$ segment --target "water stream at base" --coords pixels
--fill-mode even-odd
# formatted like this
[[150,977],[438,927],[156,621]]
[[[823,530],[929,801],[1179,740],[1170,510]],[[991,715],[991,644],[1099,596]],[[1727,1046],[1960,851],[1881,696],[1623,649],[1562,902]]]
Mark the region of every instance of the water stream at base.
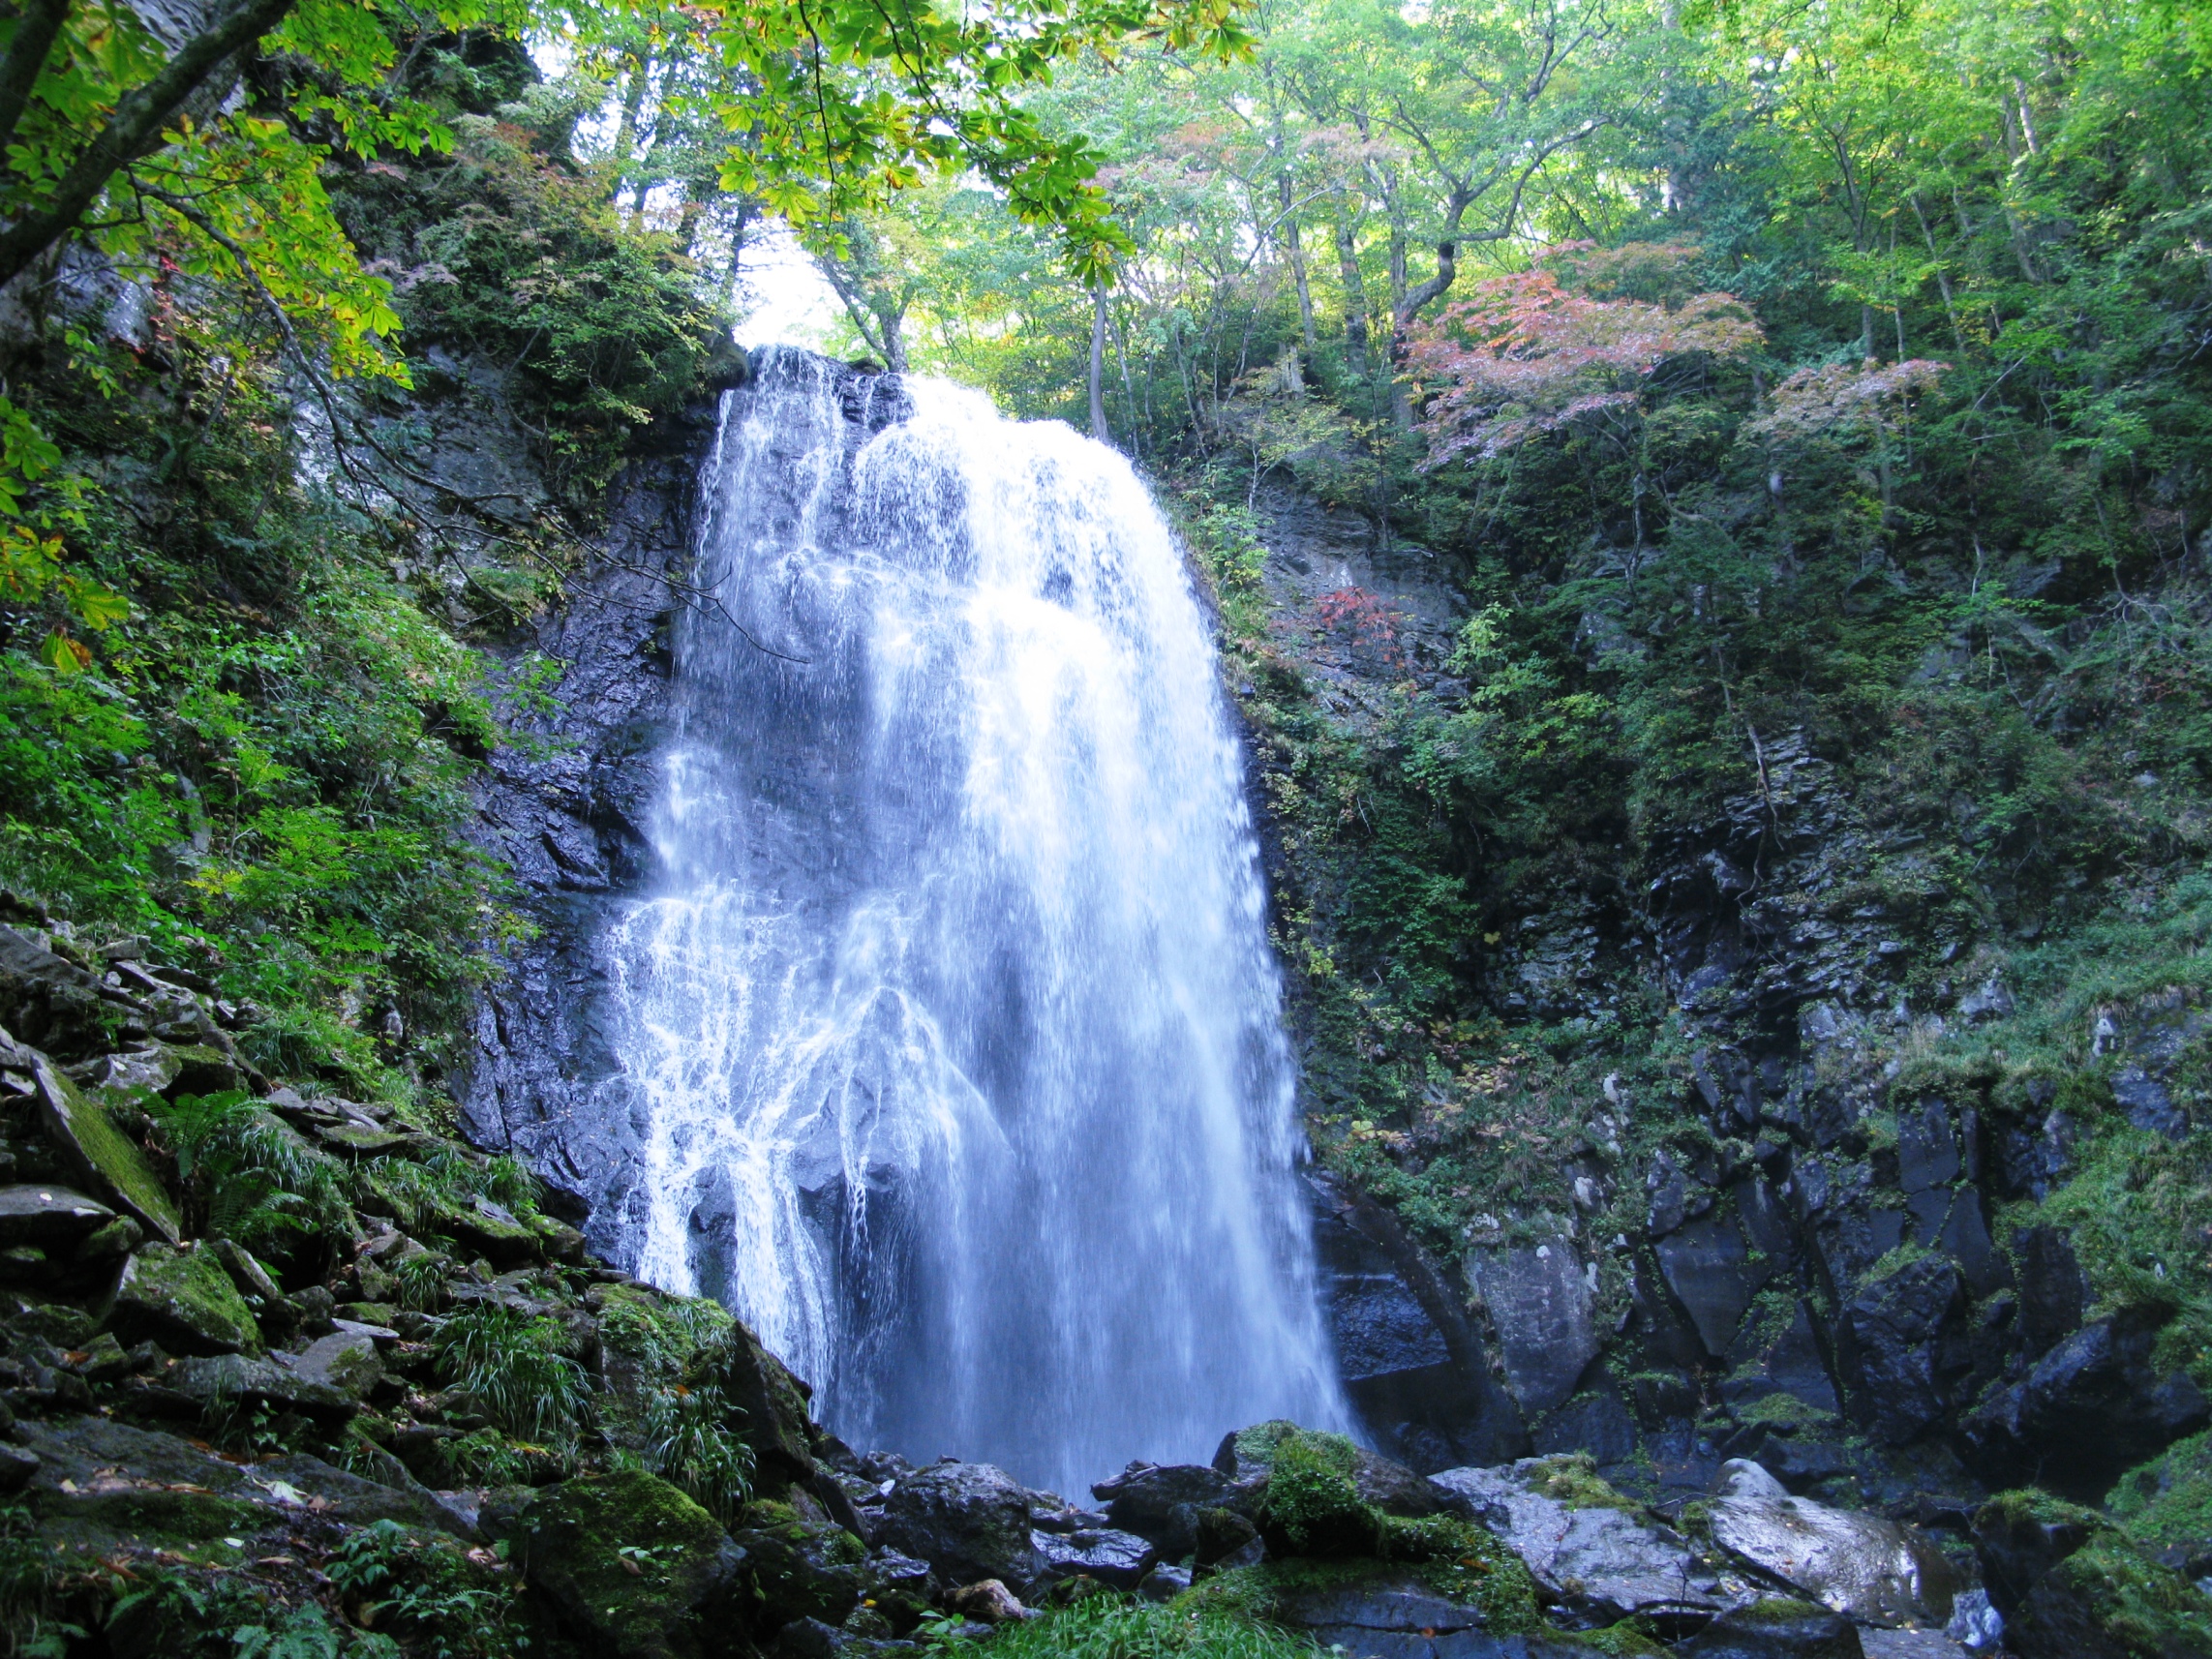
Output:
[[680,717],[655,832],[664,881],[620,926],[615,1041],[632,1087],[644,1162],[626,1222],[643,1278],[725,1301],[815,1387],[817,1410],[851,1444],[985,1460],[1073,1493],[1133,1458],[1203,1462],[1224,1431],[1276,1415],[1330,1426],[1344,1415],[1317,1299],[1287,1050],[1252,830],[1206,627],[1167,525],[1121,457],[1056,423],[1010,423],[980,395],[927,380],[854,382],[810,354],[766,352],[757,383],[728,397],[708,476],[698,581],[719,603],[680,617],[675,642]]

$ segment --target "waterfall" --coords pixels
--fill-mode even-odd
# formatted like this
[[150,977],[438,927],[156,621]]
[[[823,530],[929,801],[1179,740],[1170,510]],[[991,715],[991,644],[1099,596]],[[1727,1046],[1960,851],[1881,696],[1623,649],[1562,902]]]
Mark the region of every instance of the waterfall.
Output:
[[1276,1415],[1331,1425],[1344,1417],[1317,1299],[1292,1088],[1253,831],[1206,625],[1167,524],[1122,458],[1060,424],[1006,421],[979,394],[925,379],[861,379],[804,352],[770,351],[753,387],[728,395],[708,473],[696,585],[712,598],[679,615],[674,637],[679,718],[654,831],[663,880],[618,926],[614,1031],[643,1154],[624,1226],[642,1278],[722,1299],[810,1382],[827,1424],[853,1444],[988,1461],[1074,1493],[1133,1458],[1203,1462],[1225,1431]]

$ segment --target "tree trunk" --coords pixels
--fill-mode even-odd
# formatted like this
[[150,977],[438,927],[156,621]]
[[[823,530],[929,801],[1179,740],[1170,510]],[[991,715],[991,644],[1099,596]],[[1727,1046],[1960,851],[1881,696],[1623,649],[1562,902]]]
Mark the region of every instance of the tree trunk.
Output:
[[1094,285],[1094,311],[1088,375],[1090,435],[1101,443],[1111,443],[1103,398],[1103,370],[1107,313],[1106,290],[1102,283]]
[[1333,230],[1344,295],[1344,326],[1348,366],[1354,377],[1363,382],[1369,377],[1367,304],[1362,274],[1357,256],[1354,223],[1348,218],[1339,220]]
[[1318,343],[1316,317],[1307,268],[1297,224],[1292,211],[1292,183],[1288,173],[1278,174],[1278,194],[1282,216],[1283,243],[1293,277],[1300,317],[1302,342],[1306,357],[1310,360],[1316,353]]

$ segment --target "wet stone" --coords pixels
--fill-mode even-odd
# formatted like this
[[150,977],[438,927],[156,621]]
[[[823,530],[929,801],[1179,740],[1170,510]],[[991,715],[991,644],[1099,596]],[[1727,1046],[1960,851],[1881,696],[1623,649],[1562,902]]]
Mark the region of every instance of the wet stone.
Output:
[[1954,1587],[1949,1568],[1932,1545],[1885,1517],[1839,1510],[1790,1495],[1782,1485],[1758,1464],[1739,1460],[1724,1465],[1722,1493],[1709,1506],[1712,1538],[1722,1547],[1833,1611],[1861,1622],[1893,1625],[1946,1622],[1951,1614]]

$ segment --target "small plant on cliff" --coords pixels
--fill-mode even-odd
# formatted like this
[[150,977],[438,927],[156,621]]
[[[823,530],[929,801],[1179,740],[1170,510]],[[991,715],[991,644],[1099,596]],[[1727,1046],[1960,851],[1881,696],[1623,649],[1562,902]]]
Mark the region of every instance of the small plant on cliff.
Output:
[[571,1445],[590,1403],[590,1381],[582,1366],[560,1351],[563,1331],[552,1318],[534,1318],[509,1307],[488,1306],[467,1311],[451,1317],[436,1337],[437,1363],[441,1378],[468,1396],[492,1422],[512,1435],[554,1448]]
[[726,1525],[732,1525],[750,1498],[754,1460],[750,1449],[731,1432],[732,1421],[742,1415],[713,1383],[686,1387],[682,1385],[656,1394],[648,1409],[645,1424],[648,1468],[675,1484]]

